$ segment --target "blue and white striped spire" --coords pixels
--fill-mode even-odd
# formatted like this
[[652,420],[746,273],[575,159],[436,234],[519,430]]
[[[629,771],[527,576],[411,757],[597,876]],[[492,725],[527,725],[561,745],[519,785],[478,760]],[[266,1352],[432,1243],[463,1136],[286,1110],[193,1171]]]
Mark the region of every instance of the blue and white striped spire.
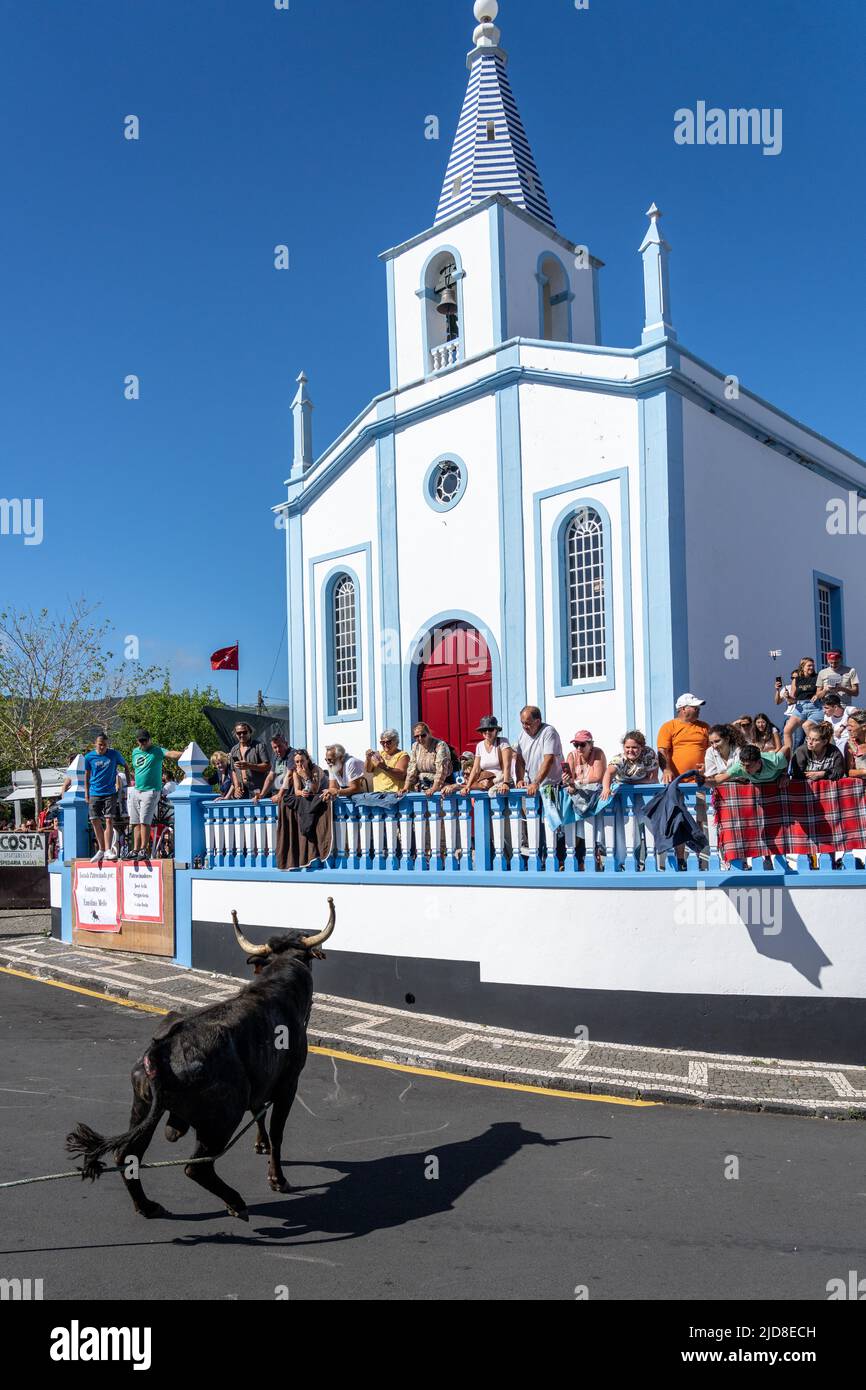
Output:
[[498,0],[476,0],[473,13],[479,22],[473,36],[475,47],[466,60],[471,72],[467,92],[448,166],[435,220],[437,224],[499,192],[553,228],[554,220],[516,105],[506,71],[507,55],[500,47],[500,31],[494,23],[499,10]]

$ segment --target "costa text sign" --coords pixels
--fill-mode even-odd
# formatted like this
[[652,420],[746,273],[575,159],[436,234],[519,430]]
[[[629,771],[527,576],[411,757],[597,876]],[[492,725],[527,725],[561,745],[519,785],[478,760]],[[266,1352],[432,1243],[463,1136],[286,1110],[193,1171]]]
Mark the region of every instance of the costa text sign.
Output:
[[46,838],[44,834],[25,831],[0,832],[0,866],[9,867],[40,867],[46,864]]

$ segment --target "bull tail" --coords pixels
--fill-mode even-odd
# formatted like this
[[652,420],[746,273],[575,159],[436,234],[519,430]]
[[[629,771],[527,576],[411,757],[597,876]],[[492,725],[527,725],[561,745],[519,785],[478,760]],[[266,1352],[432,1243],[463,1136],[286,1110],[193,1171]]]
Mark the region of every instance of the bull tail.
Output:
[[139,1146],[144,1149],[150,1141],[166,1107],[162,1097],[162,1090],[157,1063],[157,1048],[152,1048],[145,1056],[145,1068],[150,1082],[151,1102],[149,1111],[139,1123],[134,1125],[124,1134],[107,1137],[101,1135],[84,1123],[79,1123],[66,1137],[66,1150],[70,1155],[83,1157],[82,1178],[94,1181],[108,1168],[101,1160],[107,1154],[113,1152],[116,1164],[120,1167],[129,1151]]

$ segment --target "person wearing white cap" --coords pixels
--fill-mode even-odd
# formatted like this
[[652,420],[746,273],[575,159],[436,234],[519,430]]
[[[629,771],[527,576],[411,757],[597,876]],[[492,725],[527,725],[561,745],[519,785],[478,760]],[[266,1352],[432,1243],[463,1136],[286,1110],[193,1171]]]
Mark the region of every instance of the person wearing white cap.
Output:
[[689,691],[679,696],[676,705],[676,716],[662,725],[658,732],[657,747],[663,783],[668,784],[676,777],[690,771],[702,770],[709,742],[709,725],[699,718],[699,711],[706,702]]

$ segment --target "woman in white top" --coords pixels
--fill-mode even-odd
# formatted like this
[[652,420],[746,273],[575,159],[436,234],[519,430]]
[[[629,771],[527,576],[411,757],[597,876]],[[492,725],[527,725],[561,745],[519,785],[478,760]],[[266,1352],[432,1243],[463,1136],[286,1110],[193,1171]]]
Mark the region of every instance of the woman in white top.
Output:
[[513,751],[508,741],[500,737],[501,728],[495,716],[489,715],[481,719],[478,728],[483,737],[476,747],[473,766],[461,790],[464,795],[472,791],[490,791],[494,794],[505,794],[513,783],[512,772]]
[[709,745],[706,753],[704,770],[707,780],[711,781],[730,766],[738,755],[743,743],[739,730],[732,725],[718,724],[709,729]]

